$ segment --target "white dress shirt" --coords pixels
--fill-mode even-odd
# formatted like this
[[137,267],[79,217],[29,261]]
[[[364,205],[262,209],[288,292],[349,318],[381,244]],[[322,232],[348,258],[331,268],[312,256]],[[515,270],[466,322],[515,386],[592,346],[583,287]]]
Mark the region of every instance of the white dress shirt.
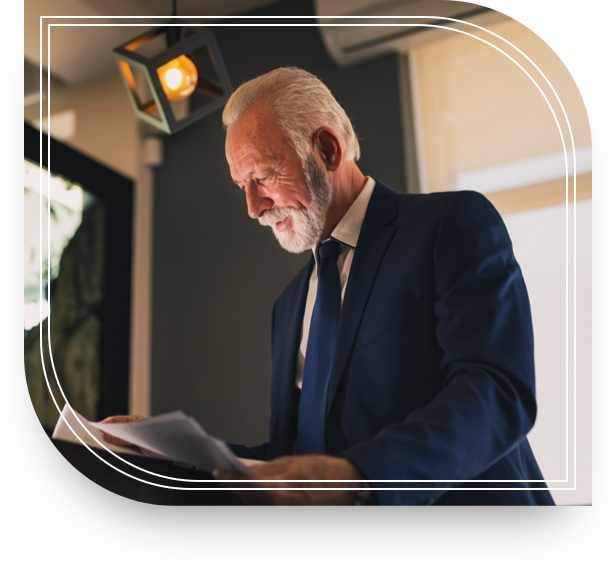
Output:
[[[331,238],[341,242],[337,264],[340,272],[341,292],[341,307],[344,298],[348,277],[350,272],[355,250],[366,211],[376,182],[371,177],[367,177],[364,187],[331,234]],[[315,264],[310,279],[302,328],[302,332],[298,356],[295,381],[298,388],[302,389],[303,373],[311,320],[316,299],[318,284],[318,274],[316,258],[316,246],[312,248],[315,255]]]

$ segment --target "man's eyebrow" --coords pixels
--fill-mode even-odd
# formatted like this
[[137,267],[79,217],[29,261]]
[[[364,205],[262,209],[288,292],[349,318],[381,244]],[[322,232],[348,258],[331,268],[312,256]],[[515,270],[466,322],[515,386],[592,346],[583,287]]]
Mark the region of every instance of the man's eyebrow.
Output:
[[[265,176],[259,178],[264,179],[273,176],[277,171],[276,167],[272,166],[270,167],[266,167],[265,170]],[[246,173],[247,178],[248,177],[252,177],[257,174],[255,170],[251,170]],[[232,177],[232,181],[236,184],[240,185],[243,183],[242,182]]]
[[[243,183],[241,181],[236,179],[232,177],[232,180],[234,183],[239,185]],[[256,171],[252,170],[246,173],[246,176],[252,176],[255,172]]]

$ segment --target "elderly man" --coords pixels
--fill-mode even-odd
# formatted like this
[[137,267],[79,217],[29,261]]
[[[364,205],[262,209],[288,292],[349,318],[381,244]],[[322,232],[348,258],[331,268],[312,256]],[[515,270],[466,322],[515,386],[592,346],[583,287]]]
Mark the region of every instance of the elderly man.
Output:
[[[497,212],[483,196],[472,192],[400,195],[358,170],[359,143],[347,115],[324,84],[314,76],[297,68],[280,68],[241,85],[223,110],[223,121],[227,129],[226,152],[232,179],[245,193],[249,216],[272,229],[281,246],[292,254],[312,250],[310,260],[286,288],[273,307],[271,415],[269,441],[258,447],[232,446],[238,456],[267,461],[254,467],[260,477],[273,483],[253,483],[250,487],[275,487],[282,490],[244,491],[244,500],[257,503],[318,504],[554,504],[526,438],[536,418],[532,325],[526,288],[505,227]],[[214,475],[221,480],[247,478],[218,469]],[[300,487],[320,490],[286,490]]]

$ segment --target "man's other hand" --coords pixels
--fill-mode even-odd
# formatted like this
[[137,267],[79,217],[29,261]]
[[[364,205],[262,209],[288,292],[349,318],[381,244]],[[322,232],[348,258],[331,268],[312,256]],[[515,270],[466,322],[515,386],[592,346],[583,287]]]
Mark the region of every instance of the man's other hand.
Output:
[[[345,458],[321,455],[303,455],[301,456],[282,457],[269,462],[253,466],[253,470],[258,474],[257,479],[270,479],[274,482],[226,483],[229,488],[319,488],[336,489],[347,488],[366,488],[365,480],[355,466]],[[359,490],[256,490],[254,491],[235,491],[245,504],[264,505],[351,505],[358,499]],[[214,478],[224,481],[255,478],[238,473],[215,468]],[[334,482],[320,483],[307,481],[318,480],[331,480]],[[360,482],[344,482],[346,481],[362,481]],[[299,482],[289,482],[295,479]]]
[[[103,432],[103,440],[111,444],[128,448],[137,453],[153,457],[159,457],[166,458],[165,456],[153,451],[145,449]],[[106,419],[99,422],[104,424],[127,423],[145,419],[145,417],[137,415],[119,415],[106,418]]]

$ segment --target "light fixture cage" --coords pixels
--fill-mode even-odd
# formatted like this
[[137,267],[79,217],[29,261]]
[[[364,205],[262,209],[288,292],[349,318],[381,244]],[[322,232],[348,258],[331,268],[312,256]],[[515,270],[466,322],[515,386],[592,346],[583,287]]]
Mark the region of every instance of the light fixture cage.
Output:
[[[187,36],[152,56],[137,51],[148,43],[160,40],[163,35],[168,37],[170,25],[146,32],[114,49],[113,53],[124,83],[137,116],[142,120],[167,133],[172,134],[188,126],[225,105],[231,94],[233,89],[215,37],[211,30],[205,29]],[[185,116],[178,116],[165,93],[157,71],[160,67],[182,55],[188,57],[196,66],[198,73],[198,80],[195,90],[188,98],[190,108]],[[208,76],[204,71],[205,65],[218,76]],[[200,102],[197,108],[194,102],[198,97]]]

